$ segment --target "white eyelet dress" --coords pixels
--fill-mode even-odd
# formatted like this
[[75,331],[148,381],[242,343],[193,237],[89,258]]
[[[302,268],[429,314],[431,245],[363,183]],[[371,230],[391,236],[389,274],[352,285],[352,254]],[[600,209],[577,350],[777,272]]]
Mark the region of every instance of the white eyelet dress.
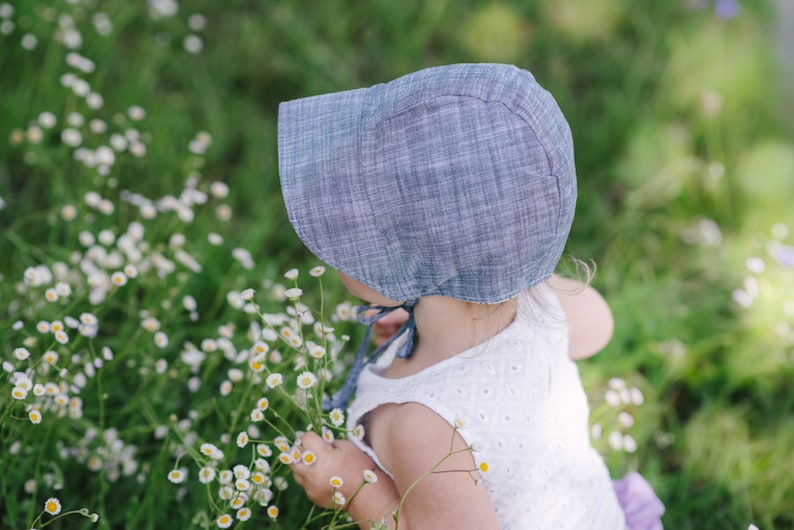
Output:
[[[555,529],[620,530],[625,527],[624,516],[602,458],[590,445],[588,422],[589,409],[577,368],[568,356],[568,331],[559,302],[548,288],[542,287],[520,296],[516,319],[507,328],[486,342],[410,376],[395,379],[382,376],[386,367],[391,363],[397,344],[389,348],[377,363],[365,367],[359,379],[356,396],[348,411],[348,428],[353,428],[364,421],[366,414],[382,404],[416,402],[430,408],[452,425],[461,424],[459,431],[466,443],[475,448],[473,455],[476,463],[487,462],[488,470],[482,477],[503,530]],[[370,446],[363,442],[353,440],[382,467]]]

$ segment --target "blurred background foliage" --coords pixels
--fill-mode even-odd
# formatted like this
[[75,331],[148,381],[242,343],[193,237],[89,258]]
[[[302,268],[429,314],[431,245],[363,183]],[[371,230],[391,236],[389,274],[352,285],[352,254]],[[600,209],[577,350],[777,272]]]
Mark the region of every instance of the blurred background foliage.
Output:
[[[94,12],[108,13],[114,27],[109,35],[83,30],[80,53],[97,63],[91,82],[109,109],[141,105],[146,111],[147,155],[114,169],[114,187],[153,196],[175,192],[192,170],[179,155],[200,129],[213,135],[201,173],[229,184],[234,212],[232,238],[254,253],[259,277],[283,271],[287,266],[313,262],[288,225],[279,193],[276,156],[276,121],[278,101],[378,83],[424,67],[455,62],[510,62],[530,70],[559,102],[573,129],[580,186],[579,206],[569,245],[570,254],[599,264],[595,284],[609,300],[618,323],[613,341],[603,353],[580,365],[585,380],[595,384],[615,374],[637,382],[649,397],[648,409],[637,420],[639,450],[608,459],[616,475],[636,466],[649,478],[668,507],[665,525],[674,529],[745,528],[752,521],[764,530],[794,528],[794,388],[794,264],[791,252],[794,227],[794,144],[792,140],[792,100],[783,73],[779,40],[784,24],[772,2],[687,0],[631,2],[627,0],[424,1],[196,0],[49,2],[15,0],[14,27],[0,35],[0,105],[0,230],[13,224],[28,241],[52,241],[58,238],[58,226],[19,221],[49,213],[65,202],[80,202],[87,189],[111,190],[105,177],[90,181],[57,136],[35,146],[17,137],[41,111],[79,111],[83,102],[57,83],[66,68],[58,16],[68,10],[77,26],[89,28]],[[11,279],[32,261],[6,238],[0,238],[0,270]],[[207,289],[213,289],[213,275],[225,275],[227,261],[208,262]],[[192,29],[187,21],[192,13],[204,16],[205,28]],[[39,37],[31,50],[19,44],[26,33]],[[191,36],[199,37],[200,51],[185,50]]]

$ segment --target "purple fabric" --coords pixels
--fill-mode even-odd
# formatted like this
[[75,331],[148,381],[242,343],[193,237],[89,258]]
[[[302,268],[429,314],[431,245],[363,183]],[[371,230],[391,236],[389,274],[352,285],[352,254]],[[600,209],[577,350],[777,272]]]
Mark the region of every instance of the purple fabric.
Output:
[[639,474],[635,472],[629,472],[624,478],[613,481],[613,486],[620,504],[624,512],[628,530],[663,530],[661,518],[665,511],[664,505],[656,495],[649,483]]

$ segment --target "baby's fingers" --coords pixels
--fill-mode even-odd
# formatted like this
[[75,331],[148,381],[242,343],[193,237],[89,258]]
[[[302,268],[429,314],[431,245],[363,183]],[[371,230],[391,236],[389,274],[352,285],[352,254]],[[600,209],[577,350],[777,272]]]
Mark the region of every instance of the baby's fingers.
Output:
[[321,436],[314,432],[306,432],[301,436],[300,441],[304,452],[310,451],[319,456],[320,455],[332,452],[333,446],[327,443]]
[[291,464],[292,470],[296,477],[302,476],[308,472],[307,467],[312,466],[318,461],[329,455],[333,452],[333,447],[324,441],[320,436],[313,432],[308,432],[303,434],[300,440],[300,458]]

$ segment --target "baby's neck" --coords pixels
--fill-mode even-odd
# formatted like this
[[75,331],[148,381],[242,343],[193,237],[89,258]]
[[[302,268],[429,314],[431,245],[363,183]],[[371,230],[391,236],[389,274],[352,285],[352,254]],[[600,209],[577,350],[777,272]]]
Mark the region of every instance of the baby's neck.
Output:
[[516,314],[517,298],[498,304],[476,304],[452,298],[436,296],[428,296],[420,299],[414,310],[417,333],[412,356],[408,359],[395,359],[387,374],[391,377],[400,377],[414,373],[485,342],[504,329],[512,322]]

